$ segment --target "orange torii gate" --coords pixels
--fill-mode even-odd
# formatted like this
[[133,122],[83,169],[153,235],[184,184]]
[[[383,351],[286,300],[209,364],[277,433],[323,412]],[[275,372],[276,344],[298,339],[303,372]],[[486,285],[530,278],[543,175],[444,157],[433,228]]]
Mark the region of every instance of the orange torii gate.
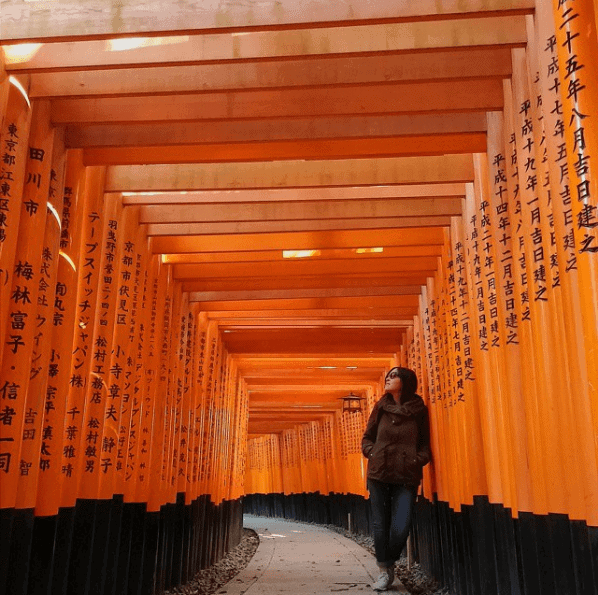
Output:
[[[351,19],[344,3],[315,3],[308,15],[296,15],[286,0],[277,23],[258,9],[250,25],[234,10],[223,25],[212,10],[202,17],[187,14],[189,31],[168,16],[161,31],[134,28],[144,21],[125,11],[119,32],[102,15],[77,36],[57,3],[56,28],[49,34],[34,2],[25,20],[10,15],[12,29],[2,29],[0,87],[0,590],[10,593],[164,592],[215,562],[240,539],[243,510],[332,523],[368,533],[365,465],[359,446],[367,416],[381,393],[384,372],[397,363],[415,369],[431,416],[433,463],[425,469],[411,541],[421,564],[457,593],[591,593],[598,568],[598,186],[595,160],[598,149],[596,0],[451,1],[443,13],[436,2],[363,3]],[[351,387],[364,396],[363,411],[343,414],[339,400]],[[172,88],[166,91],[139,75],[143,70],[172,75]],[[279,252],[312,250],[321,260],[283,259]],[[222,35],[217,42],[197,50],[201,36]],[[127,34],[141,46],[109,46]],[[277,42],[292,31],[289,48]]]

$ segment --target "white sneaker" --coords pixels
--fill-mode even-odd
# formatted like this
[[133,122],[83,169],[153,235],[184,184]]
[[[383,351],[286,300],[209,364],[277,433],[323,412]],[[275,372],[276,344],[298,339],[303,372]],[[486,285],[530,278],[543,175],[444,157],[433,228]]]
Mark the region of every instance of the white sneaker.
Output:
[[376,591],[386,591],[393,583],[395,578],[394,571],[394,567],[391,567],[387,569],[381,569],[381,572],[376,581],[376,582],[371,585],[372,589]]

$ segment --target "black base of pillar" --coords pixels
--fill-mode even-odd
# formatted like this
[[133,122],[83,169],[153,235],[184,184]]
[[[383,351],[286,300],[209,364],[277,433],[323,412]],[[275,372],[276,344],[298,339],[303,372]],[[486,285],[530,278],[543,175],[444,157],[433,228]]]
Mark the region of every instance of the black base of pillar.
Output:
[[146,504],[124,503],[121,495],[109,500],[78,500],[74,508],[60,510],[57,516],[35,518],[33,510],[0,509],[0,553],[5,563],[0,563],[0,595],[158,595],[191,579],[207,564],[211,565],[240,541],[242,534],[242,507],[240,501],[224,502],[216,506],[206,495],[187,505],[183,494],[179,494],[175,503],[163,506],[159,512],[147,512]]

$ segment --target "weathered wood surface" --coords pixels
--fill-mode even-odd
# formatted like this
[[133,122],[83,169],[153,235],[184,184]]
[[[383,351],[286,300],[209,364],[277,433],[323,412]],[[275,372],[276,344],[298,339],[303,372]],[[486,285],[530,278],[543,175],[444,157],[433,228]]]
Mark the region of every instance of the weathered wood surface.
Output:
[[22,0],[1,0],[0,5],[2,19],[0,38],[4,40],[34,40],[71,37],[80,38],[98,36],[136,35],[211,29],[238,29],[280,26],[299,26],[311,23],[346,23],[373,20],[419,19],[427,17],[446,17],[506,10],[528,13],[533,10],[533,0],[421,0],[415,3],[410,0],[379,0],[375,2],[364,2],[316,0],[250,0],[243,2],[232,0],[149,0],[141,4],[135,0],[63,0],[59,2]]

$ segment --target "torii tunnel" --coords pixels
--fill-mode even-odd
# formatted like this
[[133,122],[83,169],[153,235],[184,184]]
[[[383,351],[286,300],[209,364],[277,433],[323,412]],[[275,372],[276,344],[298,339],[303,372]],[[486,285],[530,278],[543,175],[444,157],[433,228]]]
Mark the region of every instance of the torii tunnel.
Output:
[[[411,539],[416,560],[454,595],[597,595],[598,587],[598,0],[260,0],[118,0],[2,0],[0,53],[0,592],[12,595],[160,595],[220,560],[242,537],[243,511],[342,526],[368,535],[370,521],[361,438],[372,405],[382,396],[384,375],[395,364],[413,368],[430,413],[432,457],[419,490]],[[359,397],[356,412],[342,411],[348,395]]]

